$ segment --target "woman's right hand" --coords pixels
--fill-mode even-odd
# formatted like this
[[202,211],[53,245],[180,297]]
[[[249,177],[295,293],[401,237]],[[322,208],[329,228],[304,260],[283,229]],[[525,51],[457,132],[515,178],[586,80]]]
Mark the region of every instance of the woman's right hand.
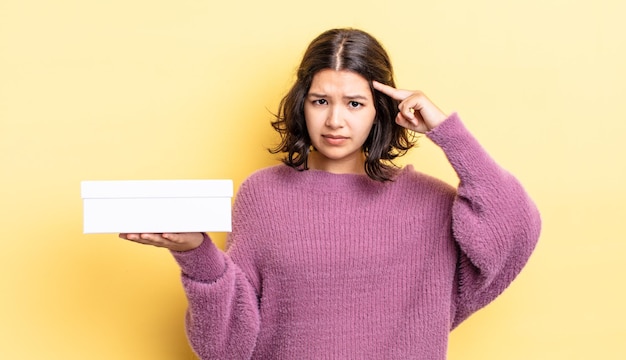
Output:
[[204,235],[200,233],[134,233],[120,233],[118,237],[131,241],[143,244],[166,248],[173,251],[182,252],[192,250],[200,246],[204,240]]
[[399,111],[396,117],[397,124],[413,131],[420,133],[425,133],[433,129],[443,122],[448,116],[441,111],[435,104],[430,101],[423,92],[398,89],[373,80],[373,87],[379,91],[394,99],[399,101]]

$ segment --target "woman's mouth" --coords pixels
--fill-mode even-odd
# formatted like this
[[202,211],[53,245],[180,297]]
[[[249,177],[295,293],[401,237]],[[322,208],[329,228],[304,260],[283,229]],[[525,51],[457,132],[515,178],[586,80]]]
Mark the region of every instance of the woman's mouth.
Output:
[[322,135],[322,136],[328,144],[333,145],[340,145],[347,141],[348,137],[337,135],[328,134],[326,135]]

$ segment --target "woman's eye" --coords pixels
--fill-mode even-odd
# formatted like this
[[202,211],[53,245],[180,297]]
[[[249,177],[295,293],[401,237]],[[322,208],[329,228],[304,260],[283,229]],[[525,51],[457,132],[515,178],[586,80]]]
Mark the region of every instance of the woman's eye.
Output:
[[316,99],[318,100],[314,100],[313,103],[319,105],[326,105],[327,103],[328,102],[324,99]]
[[357,108],[361,106],[362,104],[356,101],[350,101],[349,104],[349,106],[353,108]]

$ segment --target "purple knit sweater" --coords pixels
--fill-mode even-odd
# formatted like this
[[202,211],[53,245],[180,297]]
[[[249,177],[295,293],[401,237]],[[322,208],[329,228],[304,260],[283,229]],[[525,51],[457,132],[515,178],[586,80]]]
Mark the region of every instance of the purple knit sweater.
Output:
[[188,298],[187,333],[194,351],[204,359],[445,359],[449,332],[471,314],[492,301],[510,284],[526,263],[539,237],[540,221],[538,211],[516,179],[496,164],[464,127],[457,115],[453,115],[426,136],[443,149],[460,179],[458,190],[409,166],[398,171],[392,182],[381,183],[357,174],[334,174],[317,170],[297,171],[285,165],[274,166],[254,173],[240,187],[233,209],[233,228],[226,253],[219,251],[207,237],[200,247],[191,251],[173,253],[182,269],[182,280]]

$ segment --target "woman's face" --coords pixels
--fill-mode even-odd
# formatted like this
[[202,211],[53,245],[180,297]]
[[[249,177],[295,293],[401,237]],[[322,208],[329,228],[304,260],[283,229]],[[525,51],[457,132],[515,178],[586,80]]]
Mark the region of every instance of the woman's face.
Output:
[[312,144],[317,151],[310,152],[308,166],[312,168],[337,173],[363,173],[364,156],[362,147],[367,138],[374,123],[376,112],[373,96],[368,81],[359,74],[345,70],[324,69],[315,74],[305,101],[304,112],[307,128]]

